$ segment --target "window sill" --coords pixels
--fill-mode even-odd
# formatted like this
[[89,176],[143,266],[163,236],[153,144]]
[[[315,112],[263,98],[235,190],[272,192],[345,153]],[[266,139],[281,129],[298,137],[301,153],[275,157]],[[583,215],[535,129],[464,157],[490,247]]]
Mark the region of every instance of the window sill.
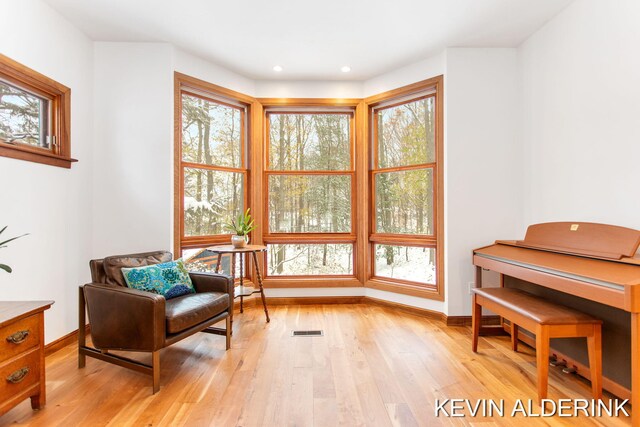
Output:
[[70,169],[72,163],[77,162],[76,159],[47,152],[14,145],[0,142],[0,157],[4,157],[27,161],[59,167]]
[[369,288],[401,294],[440,301],[444,301],[444,293],[441,285],[417,285],[406,283],[400,283],[393,281],[381,280],[383,279],[375,277],[377,278],[371,278],[366,282],[365,286]]

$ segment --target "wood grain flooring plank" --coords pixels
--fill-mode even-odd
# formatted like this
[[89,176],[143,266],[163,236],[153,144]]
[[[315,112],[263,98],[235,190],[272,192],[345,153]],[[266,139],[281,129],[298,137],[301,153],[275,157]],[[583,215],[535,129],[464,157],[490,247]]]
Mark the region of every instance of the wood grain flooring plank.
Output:
[[[150,377],[88,357],[85,369],[77,369],[77,345],[70,345],[47,357],[47,406],[39,411],[32,411],[27,400],[0,417],[0,425],[41,426],[218,426],[291,426],[518,426],[629,426],[631,419],[585,418],[464,417],[460,418],[435,417],[435,399],[459,398],[504,400],[507,416],[517,400],[536,399],[536,378],[535,351],[523,343],[518,353],[512,352],[508,337],[480,337],[478,354],[471,351],[469,326],[448,327],[443,322],[377,305],[359,304],[281,305],[270,307],[271,322],[266,324],[261,306],[247,305],[244,313],[235,315],[232,348],[225,352],[224,337],[198,333],[161,352],[161,390],[152,395]],[[590,387],[587,381],[550,369],[549,397],[553,399],[590,398]],[[293,329],[322,329],[325,336],[299,338],[290,336]],[[133,354],[134,359],[148,360],[148,354]]]

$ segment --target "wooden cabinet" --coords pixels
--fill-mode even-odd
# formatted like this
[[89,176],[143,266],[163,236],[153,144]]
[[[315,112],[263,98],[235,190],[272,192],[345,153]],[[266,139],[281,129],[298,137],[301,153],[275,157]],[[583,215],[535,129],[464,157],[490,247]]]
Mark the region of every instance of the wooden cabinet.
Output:
[[0,302],[0,416],[28,397],[31,398],[31,405],[33,409],[41,409],[46,403],[44,351],[44,311],[52,305],[54,301],[30,301],[26,302],[16,301],[14,302]]

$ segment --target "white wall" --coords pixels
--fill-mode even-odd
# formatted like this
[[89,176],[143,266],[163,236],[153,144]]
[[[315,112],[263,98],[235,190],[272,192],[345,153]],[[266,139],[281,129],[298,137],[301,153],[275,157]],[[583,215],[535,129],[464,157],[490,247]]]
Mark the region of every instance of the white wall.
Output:
[[363,98],[363,83],[355,81],[321,81],[317,82],[311,81],[307,82],[303,81],[256,81],[256,87],[254,96],[260,98]]
[[582,0],[573,3],[523,44],[520,53],[524,89],[523,110],[525,193],[525,223],[566,220],[600,222],[640,229],[640,199],[637,187],[640,180],[640,26],[640,2],[633,0],[602,1]]
[[202,80],[242,93],[246,95],[253,96],[256,90],[256,82],[224,68],[178,49],[173,49],[173,70],[177,71]]
[[445,107],[445,181],[446,311],[449,316],[470,315],[470,299],[468,283],[475,281],[475,272],[472,262],[472,249],[492,243],[496,239],[520,238],[524,232],[522,221],[522,193],[520,89],[516,49],[501,48],[491,49],[475,49],[454,48],[446,50]]
[[444,51],[431,57],[375,77],[363,82],[363,96],[366,97],[372,96],[433,77],[444,74],[446,67],[446,56]]
[[29,236],[11,243],[8,248],[0,249],[0,261],[13,267],[14,271],[11,275],[0,271],[1,300],[56,300],[55,304],[46,314],[45,340],[49,342],[77,329],[77,290],[79,285],[88,281],[92,222],[91,208],[92,128],[92,43],[83,34],[45,4],[34,0],[3,0],[0,30],[0,52],[5,55],[71,88],[71,156],[79,160],[69,169],[55,167],[0,157],[0,226],[10,225],[2,238],[28,232]]
[[94,81],[94,112],[95,116],[93,190],[93,257],[103,257],[108,255],[171,248],[172,236],[173,188],[172,163],[173,137],[173,98],[172,47],[166,44],[150,43],[118,43],[96,42],[95,46]]
[[179,50],[166,43],[142,43],[96,42],[94,73],[95,101],[95,138],[93,187],[95,192],[93,207],[94,224],[92,253],[95,258],[114,254],[163,249],[173,251],[173,146],[174,70],[237,91],[251,94],[254,90],[253,81]]

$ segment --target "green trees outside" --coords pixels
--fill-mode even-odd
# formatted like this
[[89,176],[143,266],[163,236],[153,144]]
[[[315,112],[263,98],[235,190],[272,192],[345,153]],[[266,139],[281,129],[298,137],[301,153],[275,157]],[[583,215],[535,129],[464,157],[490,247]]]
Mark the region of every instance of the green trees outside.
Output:
[[435,162],[434,102],[432,97],[378,111],[378,168],[381,172],[376,174],[376,231],[380,233],[419,234],[433,234],[433,176],[432,169],[426,167],[397,171],[384,172],[384,169],[423,165]]
[[[376,143],[377,163],[374,174],[375,186],[375,233],[403,235],[434,235],[434,180],[432,164],[436,162],[435,141],[435,102],[432,96],[376,111],[377,133]],[[435,251],[425,248],[419,248],[397,245],[375,245],[375,267],[376,275],[398,278],[398,274],[404,275],[404,270],[414,271],[413,277],[420,277],[420,281],[429,283],[434,275],[430,272],[435,270]],[[425,255],[418,262],[420,251]],[[426,266],[428,270],[418,272]]]
[[[194,163],[194,167],[184,167],[184,220],[186,236],[225,234],[223,227],[244,210],[244,181],[242,151],[242,110],[189,95],[182,95],[182,158],[184,162]],[[198,165],[219,167],[216,169],[197,167]]]
[[[352,177],[351,166],[350,114],[310,114],[270,113],[269,118],[269,145],[268,186],[269,232],[274,233],[350,233],[352,228],[351,207]],[[270,247],[269,274],[275,275],[352,274],[352,256],[353,248],[351,244],[281,244]]]
[[[269,245],[267,269],[269,275],[353,275],[353,244],[339,234],[351,234],[353,227],[352,209],[354,176],[351,113],[271,112],[267,113],[268,127],[266,182],[267,230],[269,234],[293,234],[291,240]],[[394,278],[420,277],[419,281],[432,284],[435,279],[435,249],[403,245],[401,236],[434,235],[435,102],[433,96],[416,100],[375,111],[376,133],[372,174],[375,232],[399,237],[395,244],[374,245],[375,275]],[[243,159],[243,109],[185,94],[182,98],[182,149],[183,153],[185,236],[224,234],[223,225],[243,211],[246,163]],[[309,234],[326,236],[320,241],[302,237]]]

